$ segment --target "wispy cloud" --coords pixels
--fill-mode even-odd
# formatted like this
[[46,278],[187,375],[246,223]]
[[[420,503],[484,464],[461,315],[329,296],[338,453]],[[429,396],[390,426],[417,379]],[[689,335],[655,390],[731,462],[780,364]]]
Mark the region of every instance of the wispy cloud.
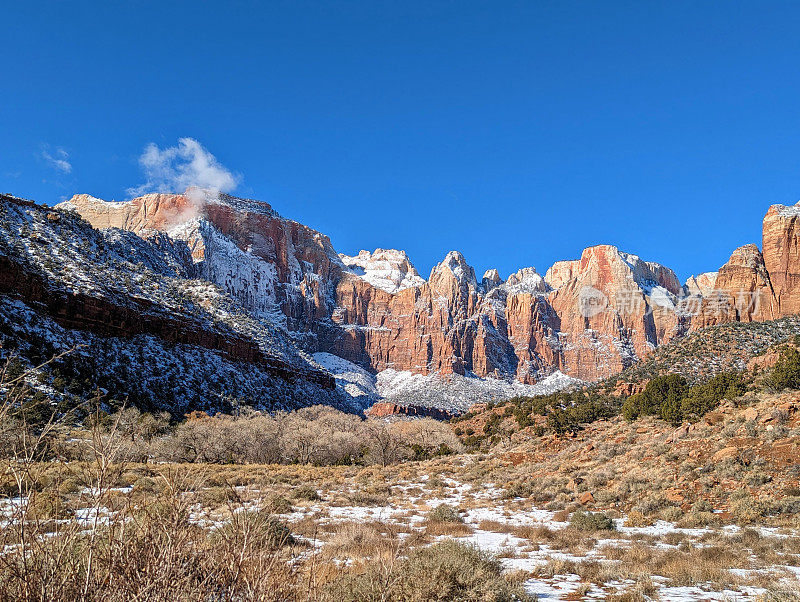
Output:
[[48,146],[41,150],[41,158],[45,160],[49,165],[55,169],[64,173],[72,173],[72,166],[68,159],[69,159],[68,153],[62,148],[58,147],[51,152]]
[[222,192],[232,192],[238,185],[242,178],[226,168],[206,149],[195,139],[186,137],[178,139],[178,145],[161,149],[154,143],[148,144],[139,158],[139,163],[146,178],[145,184],[127,189],[128,195],[135,196],[150,192],[183,192],[188,186],[196,186]]

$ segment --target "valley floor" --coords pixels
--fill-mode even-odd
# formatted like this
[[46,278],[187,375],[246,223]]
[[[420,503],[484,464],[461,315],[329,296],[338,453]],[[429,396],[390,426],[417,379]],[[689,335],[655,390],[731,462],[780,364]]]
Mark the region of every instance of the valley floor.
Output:
[[[654,418],[628,422],[619,417],[594,422],[571,436],[530,436],[523,428],[487,450],[385,465],[341,466],[113,462],[116,443],[85,434],[86,460],[35,462],[4,461],[1,472],[0,593],[19,592],[21,586],[62,594],[59,599],[82,599],[69,584],[78,582],[121,592],[158,591],[177,579],[188,594],[175,600],[205,599],[220,586],[239,593],[233,599],[349,601],[483,600],[475,589],[483,578],[513,593],[496,599],[662,601],[718,600],[771,602],[800,599],[800,455],[800,393],[755,394],[724,402],[703,420],[677,428]],[[442,570],[455,583],[475,579],[460,598],[446,590],[433,594]],[[421,590],[402,580],[412,562],[434,581]],[[470,549],[487,552],[462,570]],[[472,547],[447,547],[455,541]],[[419,559],[426,549],[437,554]]]
[[[177,485],[187,503],[188,521],[210,533],[222,530],[235,514],[262,510],[286,523],[293,536],[289,560],[311,579],[326,579],[332,568],[343,573],[376,560],[393,563],[411,551],[449,538],[468,543],[499,558],[507,579],[541,600],[634,600],[655,599],[667,601],[793,599],[764,597],[797,586],[800,573],[800,533],[791,526],[755,522],[746,526],[723,522],[703,527],[681,527],[674,521],[645,518],[635,512],[626,514],[612,511],[614,530],[584,530],[570,523],[570,511],[543,508],[530,498],[514,494],[516,484],[495,482],[494,477],[505,473],[498,458],[466,454],[382,468],[279,466],[162,465],[125,465],[105,492],[83,487],[66,497],[69,517],[53,523],[73,521],[90,531],[125,513],[124,509]],[[23,500],[9,498],[0,503],[8,528]],[[521,468],[536,478],[536,466],[515,466],[518,475]]]

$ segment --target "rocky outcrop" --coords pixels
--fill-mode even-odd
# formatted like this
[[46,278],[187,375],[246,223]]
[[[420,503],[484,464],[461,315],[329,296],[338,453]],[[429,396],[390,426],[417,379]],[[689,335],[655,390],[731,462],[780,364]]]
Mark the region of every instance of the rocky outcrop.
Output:
[[143,334],[155,336],[168,343],[197,346],[222,353],[231,359],[257,364],[275,376],[288,380],[302,378],[330,389],[335,388],[333,378],[324,372],[311,370],[301,372],[277,358],[267,356],[255,342],[233,332],[214,330],[206,327],[200,322],[158,311],[154,303],[145,299],[130,298],[126,304],[115,303],[108,299],[54,288],[39,274],[25,270],[21,265],[4,257],[0,257],[0,294],[8,294],[40,309],[46,315],[64,328],[86,331],[106,337],[127,338]]
[[556,289],[549,296],[549,303],[558,318],[559,359],[561,371],[584,379],[596,379],[616,373],[649,354],[652,349],[685,331],[686,323],[676,312],[677,297],[683,291],[673,271],[658,264],[646,262],[634,255],[624,253],[609,245],[599,245],[585,249],[579,261],[561,262],[548,272],[546,279]]
[[568,282],[576,275],[580,268],[581,260],[565,260],[555,262],[547,271],[544,278],[547,284],[552,288],[557,289],[563,286]]
[[[220,405],[226,392],[244,394],[262,407],[289,408],[307,404],[310,392],[318,395],[318,400],[349,408],[349,402],[336,393],[334,378],[293,347],[286,334],[259,323],[244,314],[214,286],[196,279],[187,247],[161,232],[148,230],[146,240],[124,230],[95,231],[77,216],[3,195],[0,199],[0,302],[3,306],[0,348],[6,340],[10,347],[37,358],[57,355],[58,350],[71,350],[62,354],[87,371],[83,381],[112,382],[121,387],[109,394],[126,395],[133,389],[145,389],[133,397],[154,407],[208,407]],[[190,380],[169,383],[169,375],[181,373]],[[234,372],[241,379],[236,382],[221,382]],[[216,366],[220,372],[212,375],[203,366]],[[115,367],[116,362],[131,367],[124,370]],[[165,391],[176,389],[175,400]],[[146,368],[137,374],[133,367]]]
[[700,300],[695,300],[695,305],[699,308],[692,320],[692,329],[734,321],[765,321],[800,313],[800,246],[798,242],[800,209],[799,204],[794,206],[772,205],[764,217],[762,231],[762,251],[752,244],[742,246],[735,250],[726,264],[721,267],[714,281],[713,289],[705,292]]
[[149,194],[121,203],[108,203],[86,195],[76,195],[58,208],[76,211],[96,228],[122,228],[145,236],[156,230],[166,231],[171,237],[187,242],[197,266],[199,276],[220,286],[246,308],[261,316],[280,319],[289,330],[312,332],[317,322],[328,317],[332,309],[335,284],[341,277],[344,268],[328,237],[295,221],[284,219],[266,203],[191,188],[183,194]]
[[510,275],[505,284],[508,293],[513,294],[522,292],[526,292],[534,294],[547,292],[548,287],[541,275],[539,275],[533,267],[527,267],[521,269],[514,274]]
[[118,228],[132,231],[138,234],[145,230],[169,230],[198,216],[199,208],[202,204],[201,195],[150,194],[125,202],[109,203],[87,194],[74,195],[69,201],[58,206],[63,209],[69,209],[77,211],[96,228]]
[[750,244],[737,248],[727,263],[720,268],[715,279],[713,288],[700,298],[695,300],[698,311],[692,318],[692,329],[733,321],[760,321],[776,319],[781,315],[772,287],[770,275],[767,270],[761,253],[756,245]]
[[684,286],[685,291],[688,295],[701,296],[705,296],[709,294],[715,289],[715,285],[718,272],[705,272],[688,278]]
[[357,256],[338,255],[349,271],[365,280],[374,286],[390,293],[395,293],[406,288],[422,285],[425,281],[417,272],[404,251],[389,249],[376,249],[373,253],[362,249]]
[[479,293],[474,271],[459,253],[452,252],[432,270],[429,280],[420,286],[404,289],[392,294],[373,286],[361,278],[347,274],[338,284],[336,291],[336,308],[331,319],[341,327],[339,332],[333,333],[334,339],[325,341],[331,352],[379,370],[391,367],[425,373],[434,372],[464,374],[466,370],[472,370],[472,351],[478,336],[477,309]]
[[482,284],[484,292],[489,292],[493,289],[502,284],[502,280],[497,269],[490,269],[484,272],[482,279]]

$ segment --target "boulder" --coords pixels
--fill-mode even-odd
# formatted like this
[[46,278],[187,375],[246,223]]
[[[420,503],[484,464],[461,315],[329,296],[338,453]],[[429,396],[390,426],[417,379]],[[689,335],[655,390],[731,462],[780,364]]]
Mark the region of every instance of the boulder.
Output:
[[714,454],[712,458],[714,462],[720,462],[729,459],[733,459],[738,457],[739,453],[739,449],[735,447],[725,447]]

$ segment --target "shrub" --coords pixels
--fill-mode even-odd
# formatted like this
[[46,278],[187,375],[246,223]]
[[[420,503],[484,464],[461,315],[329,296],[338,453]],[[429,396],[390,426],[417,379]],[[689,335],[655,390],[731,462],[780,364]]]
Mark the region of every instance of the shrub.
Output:
[[453,523],[463,523],[464,520],[458,509],[447,504],[441,504],[428,513],[428,521],[432,522]]
[[637,510],[632,510],[626,518],[625,522],[625,526],[630,527],[644,527],[651,526],[654,522],[652,518],[646,516],[641,512]]
[[791,347],[787,347],[781,351],[781,355],[779,360],[774,367],[769,380],[770,385],[774,390],[795,389],[800,389],[800,351]]
[[213,534],[218,540],[227,542],[235,547],[247,547],[260,550],[274,550],[294,543],[294,539],[288,527],[269,513],[264,511],[244,511],[233,513],[230,520]]
[[366,571],[346,573],[327,585],[322,597],[323,601],[348,602],[434,602],[438,601],[467,602],[482,600],[496,602],[533,602],[533,598],[520,587],[512,585],[503,575],[501,562],[475,547],[448,539],[429,547],[415,549],[407,558],[388,569],[379,562],[372,563]]
[[531,481],[527,480],[525,481],[517,481],[509,484],[504,488],[503,497],[505,499],[511,499],[519,497],[524,498],[530,497],[536,487],[534,485]]
[[321,498],[319,494],[316,489],[308,485],[303,485],[293,490],[292,496],[296,499],[300,499],[310,501],[319,501]]
[[576,529],[583,531],[615,530],[615,526],[612,519],[603,513],[598,512],[594,512],[575,511],[570,518],[570,526]]
[[278,495],[271,496],[267,502],[267,506],[272,513],[279,514],[289,514],[293,509],[289,500],[282,496]]
[[800,597],[800,588],[793,586],[770,586],[759,599],[763,602],[796,602]]
[[714,506],[710,502],[706,500],[701,498],[692,505],[692,512],[714,512]]
[[684,513],[680,507],[672,505],[674,506],[668,506],[662,509],[660,513],[660,518],[665,521],[672,522],[678,521],[684,517]]
[[716,407],[722,399],[733,399],[744,394],[747,388],[743,373],[727,372],[717,375],[705,383],[691,387],[686,398],[681,401],[680,413],[677,417],[679,421],[694,416],[701,416]]
[[727,372],[717,375],[705,383],[689,387],[684,378],[676,374],[670,374],[656,377],[649,381],[644,391],[627,398],[622,407],[622,413],[625,419],[631,421],[644,416],[653,415],[673,423],[679,423],[689,418],[703,415],[717,406],[722,399],[739,397],[746,392],[746,381],[743,373]]
[[738,492],[731,497],[733,501],[731,510],[733,515],[740,524],[747,524],[755,522],[763,517],[767,513],[768,509],[767,505],[745,492],[741,493]]
[[675,374],[669,374],[656,377],[650,380],[643,391],[628,398],[623,405],[622,410],[623,416],[628,420],[634,420],[639,417],[651,415],[659,415],[666,419],[671,419],[677,407],[679,411],[681,401],[686,395],[688,388],[686,381],[682,376]]

